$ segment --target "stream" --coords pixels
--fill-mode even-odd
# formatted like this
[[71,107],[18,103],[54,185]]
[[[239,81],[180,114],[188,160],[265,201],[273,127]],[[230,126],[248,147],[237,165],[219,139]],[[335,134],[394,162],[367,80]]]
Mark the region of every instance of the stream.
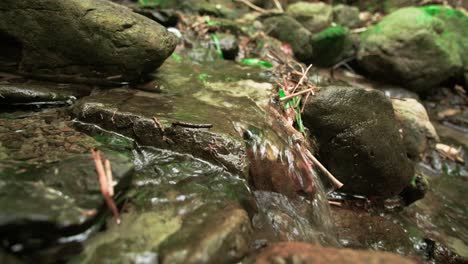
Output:
[[[18,89],[45,90],[44,102],[33,101],[1,112],[0,175],[22,175],[15,178],[1,177],[0,186],[17,186],[27,194],[32,187],[40,198],[44,195],[57,202],[57,211],[47,209],[47,203],[36,203],[45,210],[31,213],[28,207],[37,197],[17,201],[17,206],[24,209],[9,212],[16,217],[19,228],[34,230],[35,238],[6,232],[13,227],[5,213],[1,214],[0,229],[4,253],[0,252],[2,263],[40,262],[95,263],[154,263],[245,262],[250,254],[272,243],[283,241],[303,241],[327,246],[390,251],[405,255],[433,259],[427,247],[443,248],[445,253],[468,257],[467,201],[466,168],[441,159],[459,173],[445,174],[440,170],[429,169],[423,164],[417,167],[419,172],[428,176],[431,187],[425,198],[399,212],[388,210],[368,210],[361,206],[347,208],[329,207],[327,198],[331,190],[325,190],[316,170],[317,191],[313,199],[302,196],[293,197],[253,187],[247,174],[247,165],[242,158],[246,144],[239,133],[239,127],[256,134],[255,151],[261,166],[277,166],[299,171],[288,158],[289,147],[284,136],[271,128],[265,111],[273,88],[271,71],[248,67],[224,60],[194,62],[185,54],[181,54],[182,62],[170,57],[155,74],[160,91],[156,93],[122,87],[114,89],[68,85],[60,86],[14,78],[1,81],[1,85]],[[98,147],[123,174],[117,176],[119,189],[115,199],[120,206],[122,224],[118,225],[103,207],[89,154],[89,147]],[[175,121],[214,125],[211,129],[183,128],[170,126]],[[4,188],[0,188],[1,204],[8,204],[16,197]],[[64,97],[47,97],[47,86],[63,91]],[[69,181],[60,182],[51,177],[69,173]],[[327,85],[328,79],[317,74],[314,78],[322,85]],[[167,128],[163,132],[151,120],[156,118]],[[84,171],[90,175],[86,183],[77,178]],[[87,160],[88,168],[78,166],[77,158]],[[56,108],[58,100],[69,106]],[[356,204],[365,203],[358,197]]]

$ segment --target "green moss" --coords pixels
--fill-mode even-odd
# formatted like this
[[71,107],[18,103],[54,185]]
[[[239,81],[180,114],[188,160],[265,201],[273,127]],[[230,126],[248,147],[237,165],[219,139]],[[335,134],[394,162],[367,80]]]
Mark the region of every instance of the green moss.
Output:
[[344,27],[340,26],[334,26],[326,29],[315,35],[312,40],[314,55],[313,62],[319,66],[329,66],[334,64],[340,60],[351,47],[351,42],[348,35],[348,29]]
[[456,9],[444,7],[443,6],[429,5],[430,6],[421,7],[421,8],[427,15],[432,16],[443,15],[450,18],[456,17],[461,18],[466,16],[460,11]]
[[339,26],[334,26],[326,29],[314,36],[314,39],[326,39],[340,37],[346,34],[347,33],[347,29],[345,27]]

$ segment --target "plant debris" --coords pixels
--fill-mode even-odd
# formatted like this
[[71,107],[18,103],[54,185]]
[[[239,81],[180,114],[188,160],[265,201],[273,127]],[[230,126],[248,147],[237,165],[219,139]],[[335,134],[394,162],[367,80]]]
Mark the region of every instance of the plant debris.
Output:
[[91,153],[93,157],[98,175],[100,185],[101,193],[107,205],[112,212],[114,216],[116,223],[120,224],[121,221],[117,207],[113,199],[114,193],[114,183],[112,177],[112,172],[110,162],[108,159],[104,159],[103,163],[100,150],[96,151],[91,148]]

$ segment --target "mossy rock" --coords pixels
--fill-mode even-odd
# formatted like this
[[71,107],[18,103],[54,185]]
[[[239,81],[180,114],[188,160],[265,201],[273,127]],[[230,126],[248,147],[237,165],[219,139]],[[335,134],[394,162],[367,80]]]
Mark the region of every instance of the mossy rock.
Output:
[[304,125],[308,127],[316,138],[319,145],[319,154],[322,162],[344,185],[342,191],[359,195],[374,196],[385,198],[399,194],[409,183],[414,173],[413,167],[407,156],[399,134],[397,125],[390,100],[380,91],[340,86],[329,86],[319,91],[306,106],[303,115]]
[[289,43],[293,50],[295,57],[299,60],[305,62],[310,62],[313,55],[313,48],[311,42],[312,34],[305,28],[296,20],[292,17],[283,15],[284,16],[277,16],[266,18],[263,22],[265,27],[265,31],[270,33],[269,35],[278,39],[283,42]]
[[109,1],[99,0],[72,0],[68,1],[52,0],[8,0],[0,2],[0,42],[4,38],[12,40],[12,45],[17,46],[19,55],[17,71],[41,78],[59,75],[84,78],[105,79],[110,76],[121,76],[120,81],[134,81],[158,68],[172,52],[176,45],[176,38],[162,26],[151,20],[133,12],[127,8]]
[[315,65],[324,67],[331,66],[337,63],[341,60],[354,55],[355,51],[348,29],[344,27],[340,26],[333,26],[335,27],[330,27],[313,36],[312,40],[312,44],[314,51],[314,55],[312,61]]
[[389,15],[362,34],[360,49],[358,53],[358,62],[371,76],[408,87],[415,91],[422,92],[439,85],[445,81],[452,79],[464,80],[463,74],[468,70],[468,17],[460,11],[452,8],[437,6],[427,6],[418,8],[412,7],[401,9]]
[[359,16],[360,12],[358,8],[356,7],[340,4],[333,6],[333,19],[336,24],[347,27],[351,28],[355,28],[361,26],[361,22]]
[[322,3],[297,2],[288,6],[286,14],[294,18],[298,21],[308,30],[313,33],[317,33],[331,25],[333,18],[333,11],[332,6]]

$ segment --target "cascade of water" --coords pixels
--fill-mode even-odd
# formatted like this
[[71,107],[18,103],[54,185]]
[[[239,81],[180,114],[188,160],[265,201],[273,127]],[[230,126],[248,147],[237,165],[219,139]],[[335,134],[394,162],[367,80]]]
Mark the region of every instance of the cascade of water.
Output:
[[274,233],[277,240],[297,240],[336,246],[337,243],[325,190],[318,173],[311,163],[307,163],[303,153],[297,147],[296,140],[283,131],[275,122],[274,118],[267,114],[264,125],[248,125],[236,122],[233,127],[244,137],[247,157],[249,164],[249,181],[255,190],[255,196],[260,213],[254,219],[254,224],[257,228]]

